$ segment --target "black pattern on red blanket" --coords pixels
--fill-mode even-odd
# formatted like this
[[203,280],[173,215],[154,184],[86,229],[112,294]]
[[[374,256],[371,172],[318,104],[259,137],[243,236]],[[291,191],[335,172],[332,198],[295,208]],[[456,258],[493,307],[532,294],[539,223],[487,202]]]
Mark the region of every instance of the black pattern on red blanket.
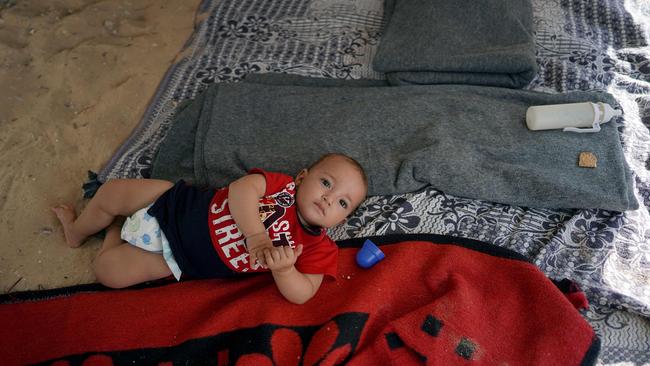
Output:
[[[638,210],[621,213],[601,210],[558,210],[518,207],[456,197],[428,188],[410,194],[370,197],[345,224],[330,230],[335,239],[395,233],[434,233],[478,239],[512,249],[526,256],[552,278],[572,278],[587,293],[591,306],[586,316],[602,339],[601,361],[606,362],[633,361],[639,363],[650,362],[646,347],[650,342],[650,285],[647,280],[650,276],[650,168],[647,161],[650,154],[650,55],[647,48],[650,11],[644,3],[619,0],[534,0],[533,7],[538,73],[526,89],[556,93],[580,90],[612,93],[625,112],[624,120],[617,122],[625,157],[634,174],[636,196],[641,206]],[[371,66],[383,28],[383,3],[379,0],[361,0],[342,3],[334,0],[261,1],[206,0],[199,11],[207,15],[186,47],[186,57],[171,67],[139,126],[100,173],[100,180],[119,177],[145,177],[150,174],[152,158],[167,131],[176,106],[214,82],[236,82],[251,73],[281,72],[307,76],[349,79],[384,79]]]
[[[538,269],[519,254],[484,242],[432,235],[396,235],[369,238],[383,249],[385,259],[370,269],[361,268],[354,258],[367,238],[358,238],[340,242],[338,281],[324,281],[315,297],[304,305],[289,304],[279,293],[270,275],[254,275],[238,280],[194,280],[154,287],[141,286],[137,289],[93,291],[86,286],[75,288],[0,296],[0,344],[0,360],[9,365],[113,364],[118,365],[147,364],[288,365],[452,365],[469,363],[481,365],[594,365],[600,342],[592,328],[576,309],[575,293],[564,293]],[[31,342],[35,334],[58,334],[45,342]],[[158,304],[155,310],[142,304]]]

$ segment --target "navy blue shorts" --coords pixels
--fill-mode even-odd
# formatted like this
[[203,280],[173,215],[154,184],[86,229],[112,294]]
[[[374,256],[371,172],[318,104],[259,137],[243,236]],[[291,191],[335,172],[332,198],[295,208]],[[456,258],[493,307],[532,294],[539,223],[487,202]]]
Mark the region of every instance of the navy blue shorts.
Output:
[[226,267],[214,249],[210,236],[208,224],[208,213],[210,203],[217,190],[194,187],[181,180],[160,196],[147,212],[155,217],[168,240],[174,257],[182,272],[184,277],[199,278],[229,278],[240,275]]

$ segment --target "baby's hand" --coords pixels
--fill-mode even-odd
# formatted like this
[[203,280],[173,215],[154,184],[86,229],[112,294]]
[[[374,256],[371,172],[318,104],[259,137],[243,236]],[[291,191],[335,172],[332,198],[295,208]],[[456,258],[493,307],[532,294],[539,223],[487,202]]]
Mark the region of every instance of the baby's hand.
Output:
[[288,246],[273,247],[273,248],[264,250],[265,261],[271,271],[278,272],[284,272],[290,270],[296,262],[298,257],[303,253],[303,245],[301,244],[294,249]]
[[268,250],[274,248],[272,242],[266,233],[266,232],[254,235],[246,239],[246,244],[249,255],[249,262],[252,269],[255,265],[257,260],[263,268],[267,268],[267,266],[264,254],[264,249]]

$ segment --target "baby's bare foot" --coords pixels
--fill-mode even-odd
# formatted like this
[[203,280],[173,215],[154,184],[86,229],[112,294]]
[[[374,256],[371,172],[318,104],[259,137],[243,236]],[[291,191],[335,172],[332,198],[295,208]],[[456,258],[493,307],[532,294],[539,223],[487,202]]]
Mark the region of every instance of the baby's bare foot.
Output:
[[51,208],[61,223],[63,227],[66,241],[69,246],[75,248],[80,246],[83,242],[85,238],[75,234],[73,231],[72,226],[76,218],[76,214],[74,208],[64,204],[59,205]]

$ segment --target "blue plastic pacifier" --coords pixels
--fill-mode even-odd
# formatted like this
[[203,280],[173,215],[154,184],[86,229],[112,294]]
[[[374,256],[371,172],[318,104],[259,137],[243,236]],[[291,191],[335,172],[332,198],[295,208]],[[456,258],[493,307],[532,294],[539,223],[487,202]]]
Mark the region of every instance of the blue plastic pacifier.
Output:
[[356,259],[358,265],[366,269],[371,267],[386,257],[384,254],[371,240],[367,239],[364,243],[361,249],[357,252]]

